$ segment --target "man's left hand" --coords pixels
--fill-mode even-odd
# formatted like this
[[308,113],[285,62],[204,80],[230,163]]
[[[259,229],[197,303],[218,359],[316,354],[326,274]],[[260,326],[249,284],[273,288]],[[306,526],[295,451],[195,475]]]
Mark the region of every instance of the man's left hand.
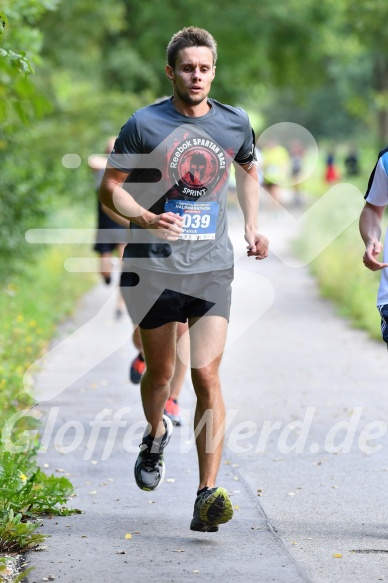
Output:
[[268,252],[269,242],[268,238],[260,234],[254,235],[246,235],[245,238],[248,243],[247,250],[247,256],[250,257],[254,256],[258,260],[262,260],[268,256]]

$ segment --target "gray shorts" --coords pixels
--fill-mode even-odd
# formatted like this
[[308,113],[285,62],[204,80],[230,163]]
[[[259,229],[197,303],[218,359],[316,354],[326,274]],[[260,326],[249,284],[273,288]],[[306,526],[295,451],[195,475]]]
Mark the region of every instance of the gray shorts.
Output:
[[[188,318],[214,315],[225,317],[229,322],[231,298],[231,284],[233,280],[234,271],[233,267],[224,270],[205,273],[178,275],[160,272],[133,267],[133,271],[123,271],[121,275],[120,287],[127,306],[128,311],[133,322],[143,328],[150,329],[159,327],[169,322],[186,322]],[[130,266],[125,262],[124,269],[128,270]]]

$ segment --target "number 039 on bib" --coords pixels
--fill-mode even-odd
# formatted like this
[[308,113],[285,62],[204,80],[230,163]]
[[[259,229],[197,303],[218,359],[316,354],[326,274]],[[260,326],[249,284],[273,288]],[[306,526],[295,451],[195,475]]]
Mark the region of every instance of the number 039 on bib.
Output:
[[215,239],[216,230],[219,207],[218,202],[211,201],[207,202],[203,202],[179,200],[170,200],[165,203],[165,211],[175,213],[180,215],[184,218],[183,229],[183,233],[178,237],[183,240],[206,240]]

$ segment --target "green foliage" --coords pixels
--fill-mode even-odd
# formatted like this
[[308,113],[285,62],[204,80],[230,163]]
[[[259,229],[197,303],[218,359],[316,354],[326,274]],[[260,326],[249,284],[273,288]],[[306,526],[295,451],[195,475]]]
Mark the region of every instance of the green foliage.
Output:
[[46,513],[60,515],[73,513],[78,511],[63,507],[73,492],[72,484],[64,477],[48,476],[35,466],[35,451],[31,449],[23,453],[11,453],[0,447],[0,553],[29,549],[36,546],[44,540],[44,535],[35,532],[41,525],[36,519],[39,514]]
[[6,0],[2,5],[2,11],[0,15],[1,30],[0,39],[1,43],[0,52],[0,108],[0,128],[4,131],[9,133],[17,127],[17,119],[25,124],[38,115],[47,110],[48,102],[36,89],[30,77],[34,72],[34,63],[38,63],[42,42],[42,35],[35,25],[43,13],[47,10],[54,10],[59,0],[14,0],[10,2]]
[[[74,247],[63,245],[52,247],[40,254],[38,259],[24,266],[24,270],[10,279],[0,295],[0,311],[2,315],[0,331],[0,395],[1,399],[0,420],[2,427],[9,416],[19,409],[29,407],[33,404],[24,391],[23,378],[25,370],[40,356],[54,332],[56,324],[73,311],[75,301],[88,289],[94,280],[92,276],[85,276],[81,278],[76,274],[66,272],[63,267],[64,260],[74,253]],[[87,225],[91,224],[84,207],[78,206],[67,216],[63,211],[56,219],[65,228],[72,222],[79,226],[79,219],[73,219],[69,217],[79,214]],[[93,251],[88,247],[78,245],[76,251],[85,257]],[[20,430],[25,428],[21,425]]]
[[42,159],[38,149],[34,148],[26,129],[21,130],[20,124],[26,124],[48,112],[48,101],[38,90],[32,79],[33,65],[38,62],[42,43],[42,34],[35,25],[45,10],[53,10],[58,4],[57,0],[16,0],[3,3],[0,21],[4,24],[0,27],[4,33],[1,38],[0,59],[0,160],[2,171],[2,188],[0,194],[0,282],[16,270],[18,262],[30,260],[30,255],[23,244],[24,232],[31,225],[41,225],[45,217],[48,204],[48,193],[53,177],[52,173],[47,171],[47,161]]
[[[76,300],[90,285],[93,280],[89,277],[80,278],[64,271],[63,264],[65,258],[75,251],[69,246],[59,246],[43,252],[35,262],[25,267],[23,272],[12,277],[0,296],[0,310],[3,315],[0,332],[0,422],[2,429],[12,415],[21,409],[30,409],[35,404],[24,390],[23,379],[25,370],[42,354],[53,334],[55,324],[72,311]],[[76,511],[63,507],[73,490],[70,482],[64,477],[47,476],[36,465],[36,444],[34,440],[26,447],[23,431],[37,430],[37,421],[29,416],[23,416],[14,427],[10,438],[22,451],[13,450],[8,443],[0,443],[0,552],[12,551],[34,547],[44,539],[43,535],[36,532],[40,524],[35,518],[43,513],[65,515]],[[63,211],[56,221],[65,227],[70,223],[80,224],[72,216],[82,215],[88,223],[86,210],[78,206],[78,213],[74,208],[68,217]],[[90,251],[78,245],[77,250],[85,256]],[[7,436],[3,434],[4,441]]]
[[47,476],[39,469],[35,469],[33,461],[36,452],[32,449],[24,453],[18,453],[3,451],[0,458],[0,517],[8,516],[10,510],[20,513],[24,517],[34,517],[38,514],[49,513],[60,515],[70,511],[57,505],[64,505],[73,491],[71,483],[64,477]]
[[22,522],[22,516],[20,513],[15,515],[11,509],[8,514],[3,516],[0,525],[0,548],[1,552],[16,552],[22,549],[28,550],[36,547],[45,540],[44,534],[34,532],[41,525],[38,523],[34,523],[30,521],[26,522]]

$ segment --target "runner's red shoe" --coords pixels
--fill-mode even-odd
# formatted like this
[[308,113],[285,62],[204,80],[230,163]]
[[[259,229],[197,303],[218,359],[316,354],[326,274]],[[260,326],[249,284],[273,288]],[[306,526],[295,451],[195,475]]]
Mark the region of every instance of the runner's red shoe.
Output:
[[135,384],[140,384],[141,378],[144,373],[146,369],[146,364],[140,352],[137,357],[132,361],[130,368],[130,372],[129,376],[132,383]]
[[176,400],[169,398],[166,403],[164,411],[164,414],[168,417],[169,417],[173,424],[177,426],[181,426],[182,423],[181,414],[180,408]]

